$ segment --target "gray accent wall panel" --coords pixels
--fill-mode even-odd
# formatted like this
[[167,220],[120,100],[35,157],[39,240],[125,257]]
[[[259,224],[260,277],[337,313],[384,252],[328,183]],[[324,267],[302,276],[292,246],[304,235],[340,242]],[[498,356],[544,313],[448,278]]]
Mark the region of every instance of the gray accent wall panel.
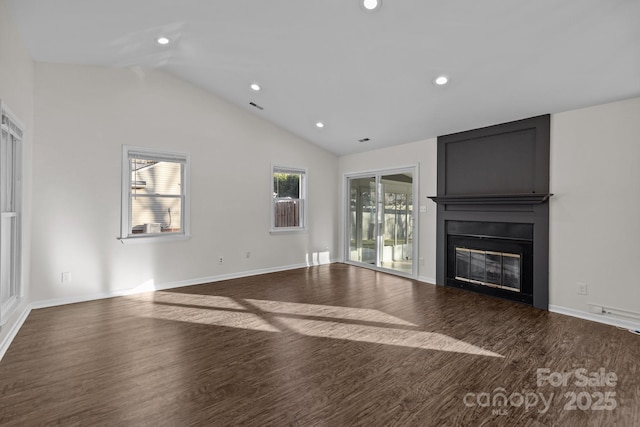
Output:
[[446,197],[503,195],[507,196],[548,195],[549,188],[550,117],[545,115],[489,127],[438,137],[437,230],[437,257],[436,280],[438,285],[447,285],[447,221],[472,221],[518,223],[532,224],[534,231],[533,254],[533,293],[532,304],[536,307],[548,310],[549,220],[549,204],[547,198],[515,203],[513,198],[505,197],[504,202],[487,199],[485,205],[475,197],[473,203],[460,202],[460,198],[448,202]]

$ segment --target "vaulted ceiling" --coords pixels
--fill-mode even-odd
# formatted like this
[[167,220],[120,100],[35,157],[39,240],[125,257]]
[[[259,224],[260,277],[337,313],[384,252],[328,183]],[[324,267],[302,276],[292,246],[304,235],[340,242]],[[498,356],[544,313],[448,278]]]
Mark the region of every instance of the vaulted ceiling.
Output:
[[[559,112],[640,95],[640,0],[383,0],[378,10],[367,11],[355,0],[7,0],[26,44],[35,61],[127,67],[157,67],[191,82],[339,155],[404,143],[541,114]],[[450,77],[445,86],[437,86],[432,81],[441,74]],[[163,47],[155,41],[165,35],[171,42]],[[249,86],[257,82],[262,90],[255,92]]]

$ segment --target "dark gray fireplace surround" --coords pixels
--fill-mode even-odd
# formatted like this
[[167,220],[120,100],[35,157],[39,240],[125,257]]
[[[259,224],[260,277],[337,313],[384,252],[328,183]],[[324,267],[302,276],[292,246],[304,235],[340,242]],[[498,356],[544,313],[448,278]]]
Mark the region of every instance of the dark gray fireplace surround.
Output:
[[542,309],[548,309],[549,219],[549,173],[550,115],[544,115],[514,122],[438,137],[437,180],[437,196],[429,198],[437,203],[437,261],[436,280],[438,285],[452,286],[529,304]]

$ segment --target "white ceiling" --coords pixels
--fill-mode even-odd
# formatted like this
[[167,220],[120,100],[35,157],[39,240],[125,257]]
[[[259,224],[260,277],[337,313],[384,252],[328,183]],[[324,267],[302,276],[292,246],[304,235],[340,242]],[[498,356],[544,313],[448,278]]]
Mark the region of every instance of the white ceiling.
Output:
[[[365,12],[355,0],[8,0],[25,42],[35,61],[129,67],[134,66],[158,67],[214,93],[310,141],[340,155],[409,142],[536,115],[564,111],[640,95],[640,0],[384,0],[379,11]],[[440,73],[451,77],[450,85],[438,88],[431,82]],[[159,46],[154,39],[163,34],[174,40],[169,46]],[[257,81],[264,89],[256,94],[248,86]],[[314,126],[318,120],[327,124],[322,130]],[[251,101],[265,108],[261,111],[249,105]],[[357,140],[371,138],[366,144]]]

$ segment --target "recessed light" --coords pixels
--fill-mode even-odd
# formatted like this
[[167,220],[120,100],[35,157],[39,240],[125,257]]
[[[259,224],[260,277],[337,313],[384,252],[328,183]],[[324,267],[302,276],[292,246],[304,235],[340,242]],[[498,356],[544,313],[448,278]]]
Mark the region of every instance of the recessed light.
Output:
[[322,122],[318,122],[315,124],[317,128],[322,128],[324,127],[324,123]]
[[250,86],[251,89],[255,91],[260,91],[261,89],[260,85],[256,83],[252,83]]
[[163,36],[156,38],[156,42],[161,45],[166,45],[170,43],[170,42],[169,38]]
[[449,81],[449,78],[446,76],[442,75],[437,77],[432,81],[437,85],[440,86],[446,85]]
[[381,3],[381,0],[361,0],[362,7],[367,10],[374,10],[380,7]]

